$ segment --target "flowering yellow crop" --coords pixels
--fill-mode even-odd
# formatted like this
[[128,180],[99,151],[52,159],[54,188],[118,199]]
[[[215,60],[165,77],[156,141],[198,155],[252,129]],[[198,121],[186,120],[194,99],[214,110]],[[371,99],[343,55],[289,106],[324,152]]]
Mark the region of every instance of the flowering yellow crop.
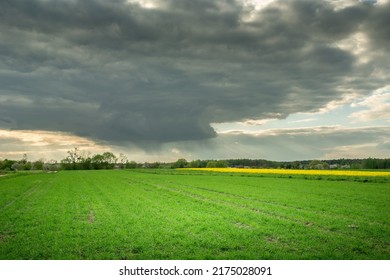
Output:
[[348,176],[390,176],[390,172],[384,171],[385,172],[377,171],[363,171],[341,170],[307,170],[285,169],[261,169],[239,168],[185,168],[184,170],[210,171],[217,172],[229,172],[246,173],[269,174],[302,175],[325,175]]

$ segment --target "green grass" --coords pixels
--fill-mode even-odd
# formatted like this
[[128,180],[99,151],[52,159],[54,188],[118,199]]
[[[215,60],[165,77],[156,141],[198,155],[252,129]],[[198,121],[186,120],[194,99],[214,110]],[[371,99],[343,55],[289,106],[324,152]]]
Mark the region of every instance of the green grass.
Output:
[[386,182],[336,181],[327,178],[320,180],[308,180],[302,177],[244,176],[237,174],[211,174],[204,172],[156,171],[149,172],[112,170],[108,171],[66,171],[55,173],[12,174],[0,177],[0,259],[390,259],[390,184]]

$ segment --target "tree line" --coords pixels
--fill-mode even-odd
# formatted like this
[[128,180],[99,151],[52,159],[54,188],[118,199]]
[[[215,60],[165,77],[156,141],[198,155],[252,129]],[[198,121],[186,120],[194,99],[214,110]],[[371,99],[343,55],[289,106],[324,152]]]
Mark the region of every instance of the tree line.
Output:
[[7,171],[34,170],[44,170],[48,171],[63,170],[82,170],[119,169],[150,168],[152,169],[159,168],[226,168],[230,167],[241,168],[271,168],[294,169],[390,169],[390,158],[386,159],[373,158],[359,159],[342,159],[322,160],[282,161],[271,161],[263,159],[237,159],[215,160],[200,160],[200,159],[188,161],[182,157],[174,162],[148,162],[140,163],[128,160],[127,156],[121,153],[118,157],[111,152],[107,152],[92,155],[90,152],[74,148],[67,152],[67,156],[59,162],[54,160],[46,161],[43,158],[35,161],[29,161],[26,154],[19,160],[0,159],[0,170]]
[[270,168],[293,169],[390,169],[390,158],[384,159],[375,158],[357,159],[346,159],[319,160],[284,161],[271,161],[263,159],[238,159],[216,160],[196,160],[188,162],[184,159],[180,159],[172,165],[176,168],[181,168],[186,167],[195,168],[224,167],[247,168]]

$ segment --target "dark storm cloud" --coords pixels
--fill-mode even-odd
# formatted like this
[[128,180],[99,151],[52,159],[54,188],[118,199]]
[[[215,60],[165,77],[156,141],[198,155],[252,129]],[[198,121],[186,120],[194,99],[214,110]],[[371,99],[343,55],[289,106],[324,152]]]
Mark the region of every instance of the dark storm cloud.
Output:
[[[388,50],[389,5],[378,7],[357,1],[355,5],[337,10],[325,1],[276,1],[263,10],[251,12],[252,21],[244,20],[250,11],[234,0],[196,1],[162,1],[156,9],[145,9],[138,5],[120,1],[78,0],[72,1],[14,0],[0,2],[0,121],[0,127],[11,129],[59,130],[117,143],[127,141],[141,143],[205,139],[216,136],[209,123],[255,118],[285,117],[291,113],[317,110],[331,101],[343,97],[339,86],[369,90],[379,87],[381,81],[366,77],[379,62],[371,61],[363,66],[356,65],[357,58],[348,50],[339,48],[334,44],[358,32],[364,32],[370,39],[372,50]],[[386,68],[388,61],[381,59],[380,63]],[[354,76],[353,82],[345,79]]]
[[381,7],[372,11],[372,15],[369,20],[364,27],[368,35],[371,39],[371,42],[373,46],[373,50],[376,51],[380,50],[389,51],[390,49],[390,34],[388,26],[390,25],[390,1],[383,7]]

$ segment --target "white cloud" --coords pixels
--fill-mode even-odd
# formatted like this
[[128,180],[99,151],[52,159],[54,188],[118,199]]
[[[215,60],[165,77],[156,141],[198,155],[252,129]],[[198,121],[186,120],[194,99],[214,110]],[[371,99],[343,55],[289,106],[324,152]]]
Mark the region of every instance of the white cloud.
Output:
[[304,119],[298,120],[290,121],[287,123],[299,123],[310,122],[318,120],[314,118],[306,118],[308,119]]
[[361,121],[367,122],[368,121],[383,119],[386,120],[390,120],[390,86],[386,86],[377,90],[370,96],[360,101],[356,102],[351,105],[354,108],[358,108],[362,107],[367,109],[361,110],[350,115],[349,118],[356,122]]
[[160,1],[154,0],[127,0],[127,3],[132,4],[137,4],[143,8],[148,9],[154,9],[160,7],[161,4]]
[[340,91],[347,92],[341,98],[328,102],[325,106],[313,112],[309,112],[304,114],[311,115],[325,114],[333,111],[348,104],[350,104],[359,97],[359,94],[355,92],[355,91],[351,89],[346,89],[341,86],[337,89]]
[[357,59],[357,63],[360,64],[364,64],[370,61],[371,55],[369,51],[370,44],[369,39],[367,35],[361,32],[357,32],[348,37],[341,40],[333,44],[335,46],[341,49],[349,52],[354,55]]
[[336,131],[345,130],[340,126],[310,126],[312,127],[289,128],[266,129],[253,131],[254,130],[233,130],[221,132],[220,134],[231,135],[247,135],[259,137],[260,136],[271,136],[288,135],[292,136],[297,135],[306,135],[316,133],[333,133]]
[[259,126],[264,125],[272,121],[278,120],[276,119],[248,119],[241,122],[237,122],[237,124],[249,126]]
[[176,148],[172,148],[171,151],[171,152],[175,154],[179,154],[182,152],[180,150]]

